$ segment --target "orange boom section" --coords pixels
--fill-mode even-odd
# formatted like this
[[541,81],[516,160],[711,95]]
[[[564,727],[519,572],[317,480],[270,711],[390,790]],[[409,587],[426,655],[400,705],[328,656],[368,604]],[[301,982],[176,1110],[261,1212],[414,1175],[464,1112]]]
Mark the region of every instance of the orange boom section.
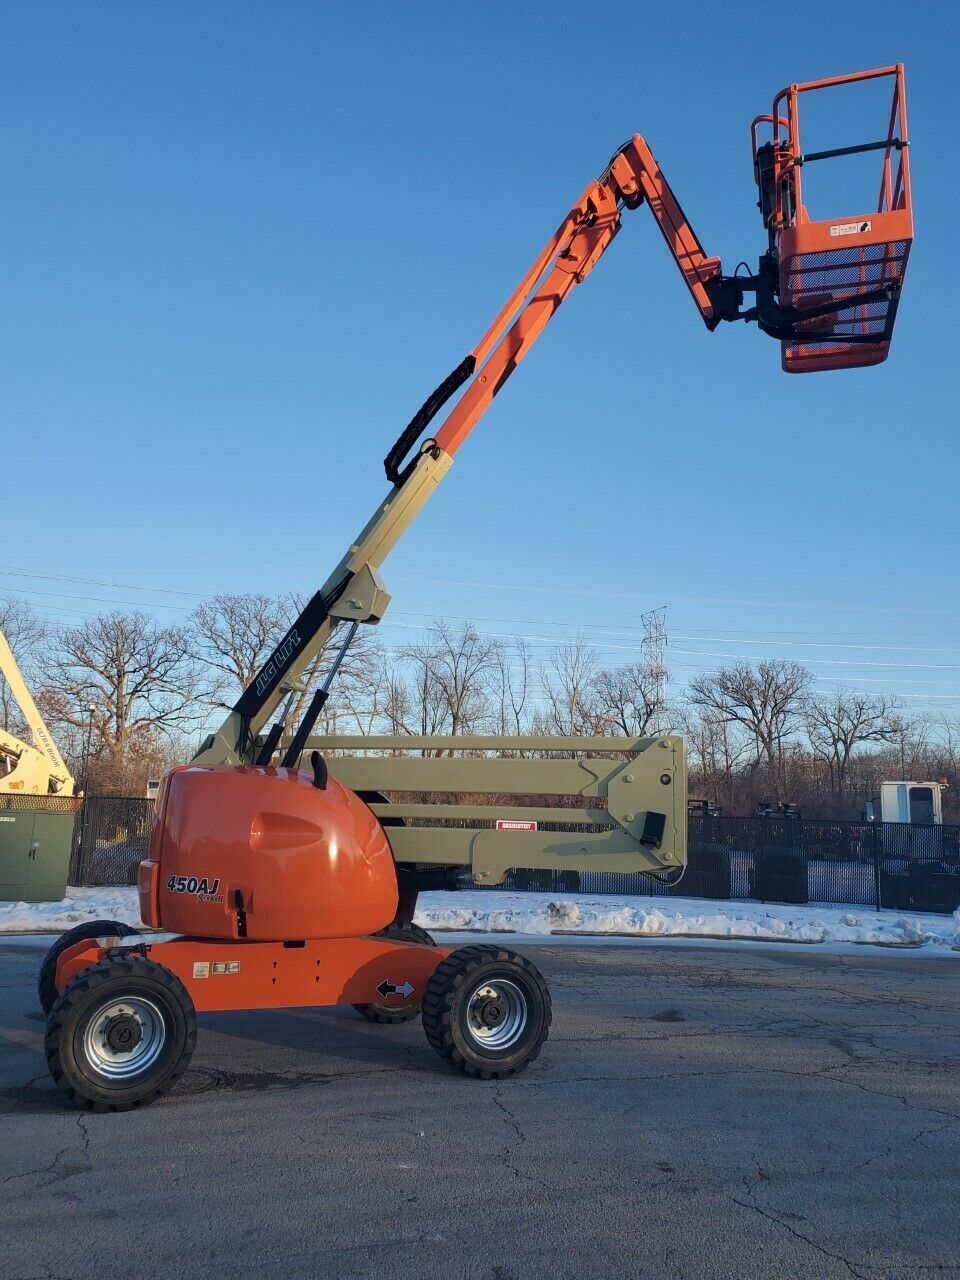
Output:
[[[875,365],[887,358],[913,234],[903,65],[899,65],[787,87],[775,98],[771,114],[757,117],[752,126],[755,175],[761,192],[761,208],[778,264],[780,304],[791,316],[794,333],[782,340],[782,368],[797,373]],[[893,80],[893,91],[885,138],[806,154],[800,146],[800,104],[802,95],[885,78]],[[875,208],[842,208],[828,220],[812,221],[804,204],[803,169],[814,162],[842,160],[871,151],[880,157],[879,192]],[[761,144],[758,135],[762,126],[771,130],[772,138]]]
[[309,772],[283,768],[248,766],[238,768],[183,766],[169,772],[157,808],[148,861],[141,864],[140,893],[142,918],[148,925],[183,934],[223,939],[276,940],[362,936],[380,930],[395,918],[399,899],[393,855],[383,830],[370,810],[356,795],[330,776],[319,790]]

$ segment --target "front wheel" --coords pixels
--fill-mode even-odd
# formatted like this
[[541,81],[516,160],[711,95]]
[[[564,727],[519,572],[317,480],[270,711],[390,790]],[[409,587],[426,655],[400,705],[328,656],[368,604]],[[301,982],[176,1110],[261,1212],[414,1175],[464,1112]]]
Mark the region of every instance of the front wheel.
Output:
[[187,1069],[196,1043],[196,1016],[191,996],[175,974],[159,963],[133,956],[112,956],[80,973],[62,992],[50,1013],[45,1044],[48,1066],[55,1083],[75,1105],[98,1111],[120,1111],[147,1104],[168,1091]]
[[39,971],[37,988],[39,1001],[44,1014],[49,1014],[57,998],[56,979],[56,968],[58,959],[63,952],[76,943],[102,937],[121,938],[133,935],[138,931],[126,924],[107,920],[95,920],[78,925],[61,935],[47,952]]
[[507,949],[489,945],[477,945],[459,949],[439,965],[428,982],[422,1008],[424,1030],[434,1050],[466,1074],[484,1079],[501,1079],[518,1073],[537,1057],[548,1035],[552,1016],[551,1000],[545,980],[536,967],[525,957]]

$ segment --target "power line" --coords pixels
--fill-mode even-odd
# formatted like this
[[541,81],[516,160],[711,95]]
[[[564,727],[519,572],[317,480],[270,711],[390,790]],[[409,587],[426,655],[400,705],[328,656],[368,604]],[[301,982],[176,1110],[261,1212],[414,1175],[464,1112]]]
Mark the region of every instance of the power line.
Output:
[[[545,636],[528,633],[506,632],[487,632],[491,638],[523,640],[531,644],[547,644],[562,648],[578,644],[605,653],[630,652],[644,654],[643,640],[640,644],[621,644],[558,636]],[[960,664],[946,664],[899,662],[879,662],[865,659],[854,661],[844,659],[810,658],[806,662],[815,665],[825,665],[858,668],[883,668],[897,670],[919,670],[960,671]],[[744,655],[691,649],[671,645],[671,652],[692,656],[717,658],[729,661],[740,661]],[[428,624],[404,623],[393,621],[379,624],[382,628],[411,629],[425,631],[432,630]]]
[[183,611],[189,606],[152,601],[148,602],[140,601],[116,600],[96,596],[78,595],[62,592],[49,592],[17,587],[17,594],[46,597],[64,600],[83,600],[95,603],[122,605],[135,608],[159,608]]
[[206,598],[203,593],[171,588],[148,586],[137,584],[116,582],[102,579],[63,574],[42,570],[31,570],[7,566],[0,566],[0,575],[42,579],[101,586],[119,589],[143,591],[160,594],[184,595],[201,599]]
[[[796,608],[810,611],[865,612],[888,615],[896,613],[912,616],[960,616],[960,610],[938,609],[910,609],[893,606],[871,606],[860,603],[848,605],[821,603],[800,600],[772,601],[689,596],[668,597],[668,603],[687,603],[737,607],[780,608]],[[632,600],[664,599],[654,593],[629,593],[562,586],[477,582],[405,575],[399,575],[396,580],[432,585],[444,585],[486,590],[504,590]],[[10,566],[0,566],[0,575],[53,580],[162,594],[181,595],[204,600],[217,592],[204,593],[182,589],[120,582]]]
[[[675,639],[760,646],[766,644],[789,647],[830,648],[890,652],[960,653],[960,646],[936,647],[838,642],[829,640],[809,641],[787,641],[763,638],[750,639],[704,634],[693,628],[694,634],[673,633]],[[568,627],[580,630],[645,633],[645,627],[632,627],[627,624],[592,624],[572,619],[536,620],[478,616],[455,615],[427,610],[393,610],[391,616],[434,618],[446,621],[519,625]]]
[[[404,617],[435,617],[450,621],[503,622],[520,626],[557,627],[614,633],[594,640],[580,641],[600,653],[613,656],[628,653],[644,653],[643,643],[630,643],[624,633],[642,633],[642,629],[625,624],[599,624],[570,619],[537,622],[526,619],[471,618],[414,611],[394,611]],[[905,653],[953,653],[954,648],[866,643],[858,644],[831,640],[795,641],[741,635],[736,637],[701,634],[699,628],[690,629],[697,634],[679,634],[676,639],[757,647],[767,646]],[[210,598],[202,593],[178,588],[146,586],[78,575],[8,566],[0,568],[1,575],[45,581],[86,584],[155,594],[174,595],[200,600]],[[851,673],[879,669],[898,671],[960,671],[960,664],[807,658],[809,664],[851,668]],[[187,610],[190,606],[159,601],[138,602],[91,595],[41,590],[18,586],[17,593],[59,600],[71,600],[112,605]],[[751,655],[672,647],[674,666],[703,671],[705,664],[684,663],[679,655],[735,661]],[[563,635],[542,635],[526,632],[494,632],[491,638],[520,640],[536,646],[549,645],[560,648],[576,642]],[[941,692],[937,694],[898,694],[906,699],[960,699],[960,695]],[[84,618],[83,611],[45,603],[42,607],[49,612]],[[428,625],[395,621],[381,624],[385,628],[429,630]],[[565,588],[543,588],[574,594],[637,597],[618,593],[589,592]],[[864,683],[887,681],[885,677],[862,674],[851,677]],[[500,588],[505,584],[453,584]],[[416,579],[444,583],[441,579]]]
[[[807,658],[806,662],[810,664],[864,668],[887,668],[900,670],[917,669],[929,670],[960,671],[960,664],[946,664],[891,662],[880,662],[868,660],[853,661],[844,659]],[[741,655],[684,649],[680,648],[675,651],[692,656],[704,656],[736,661]]]
[[[672,596],[667,598],[667,604],[689,603],[739,607],[784,608],[847,612],[866,612],[886,615],[897,613],[909,615],[960,616],[960,610],[920,610],[899,608],[895,606],[839,605],[796,600],[790,601],[754,601],[706,597]],[[490,583],[407,576],[398,576],[395,580],[491,590],[503,590],[638,600],[657,599],[653,593],[630,593],[566,587],[554,587],[545,585]]]

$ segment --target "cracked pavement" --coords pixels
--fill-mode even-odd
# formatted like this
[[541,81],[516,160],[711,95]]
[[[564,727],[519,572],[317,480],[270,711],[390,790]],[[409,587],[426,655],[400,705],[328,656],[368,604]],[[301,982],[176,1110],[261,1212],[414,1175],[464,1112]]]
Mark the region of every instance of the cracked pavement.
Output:
[[555,999],[551,1039],[526,1075],[499,1083],[464,1080],[435,1057],[418,1023],[390,1027],[366,1023],[349,1011],[314,1010],[204,1015],[192,1068],[173,1096],[144,1111],[98,1117],[67,1109],[46,1073],[34,982],[45,942],[7,937],[0,942],[0,1272],[6,1280],[168,1280],[422,1277],[465,1280],[600,1278],[901,1280],[921,1276],[960,1280],[960,961],[862,949],[836,956],[810,948],[623,940],[599,946],[518,942],[544,971]]

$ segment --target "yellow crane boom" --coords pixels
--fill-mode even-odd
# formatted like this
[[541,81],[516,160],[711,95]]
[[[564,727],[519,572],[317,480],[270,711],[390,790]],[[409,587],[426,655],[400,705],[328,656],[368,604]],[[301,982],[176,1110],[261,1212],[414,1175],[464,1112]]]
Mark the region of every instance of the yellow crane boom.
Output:
[[16,661],[5,635],[0,630],[0,672],[6,680],[28,724],[33,740],[33,745],[24,742],[5,730],[0,729],[0,756],[12,763],[12,768],[0,776],[0,792],[38,795],[57,794],[69,796],[74,793],[74,781],[43,719]]

